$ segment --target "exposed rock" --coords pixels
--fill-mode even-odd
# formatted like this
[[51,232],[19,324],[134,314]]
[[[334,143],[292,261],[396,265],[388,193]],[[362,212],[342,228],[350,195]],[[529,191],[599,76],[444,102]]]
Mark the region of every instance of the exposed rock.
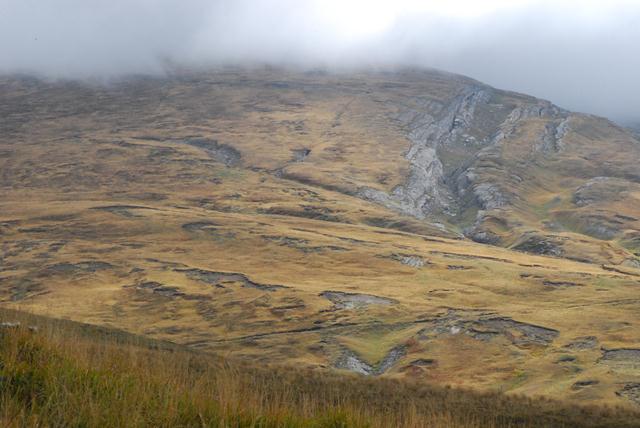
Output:
[[544,277],[542,276],[529,273],[522,273],[521,272],[520,277],[524,279],[528,278],[541,279]]
[[570,349],[577,350],[581,350],[594,349],[598,344],[598,339],[594,336],[587,336],[583,337],[577,338],[565,345],[565,348]]
[[584,381],[579,381],[574,383],[571,388],[571,389],[576,390],[580,390],[585,388],[588,387],[599,384],[599,380],[582,380]]
[[[492,223],[497,223],[507,228],[509,227],[504,220],[498,217],[492,212],[484,210],[479,210],[476,216],[476,219],[474,225],[464,230],[464,235],[476,242],[492,245],[498,245],[502,239],[486,226]],[[480,200],[479,203],[483,203]]]
[[158,282],[152,281],[148,281],[136,285],[136,289],[149,291],[156,294],[166,297],[184,297],[186,293],[179,291],[178,287],[166,286]]
[[203,149],[209,155],[216,160],[223,163],[228,167],[238,166],[241,161],[241,153],[233,147],[225,144],[219,144],[216,140],[202,139],[191,139],[184,141],[184,143]]
[[278,245],[291,247],[306,253],[314,253],[326,251],[348,251],[348,249],[343,247],[333,245],[315,246],[310,245],[310,240],[295,237],[281,236],[261,236],[264,240],[277,243]]
[[624,260],[622,264],[625,266],[630,267],[636,269],[640,269],[640,259],[638,258],[628,258]]
[[385,356],[377,365],[375,372],[376,374],[380,374],[384,373],[394,366],[396,362],[402,358],[406,355],[406,346],[400,345],[391,349]]
[[431,367],[436,365],[436,360],[432,359],[416,359],[418,360],[411,361],[408,366],[427,367]]
[[[527,177],[512,172],[503,165],[502,143],[515,135],[524,122],[530,119],[544,119],[547,128],[541,139],[542,150],[546,152],[558,152],[564,148],[564,139],[570,131],[570,114],[544,100],[530,100],[515,107],[497,103],[494,99],[494,92],[489,88],[471,84],[463,89],[448,105],[432,99],[410,99],[411,107],[405,105],[399,109],[398,121],[406,130],[411,146],[406,156],[410,164],[410,171],[405,183],[393,189],[391,193],[369,187],[359,189],[358,196],[403,213],[422,219],[442,213],[452,216],[478,210],[475,223],[464,229],[464,234],[475,241],[499,246],[502,242],[500,235],[494,229],[495,221],[509,229],[502,213],[519,198],[517,188],[526,182]],[[539,243],[534,243],[531,250],[550,255],[562,255],[559,245],[540,247]]]
[[319,294],[320,296],[326,298],[334,303],[334,309],[359,309],[371,305],[389,305],[397,303],[397,301],[392,299],[366,294],[340,292],[336,291],[325,291]]
[[501,239],[499,236],[492,232],[487,230],[479,230],[474,227],[465,230],[464,235],[476,242],[484,244],[493,245],[498,245]]
[[622,193],[629,189],[629,182],[618,178],[601,176],[590,179],[584,184],[578,187],[575,191],[572,198],[573,203],[580,207],[588,206],[595,203],[616,200],[623,197]]
[[362,360],[354,353],[349,350],[345,349],[342,353],[338,359],[334,364],[336,368],[350,371],[364,375],[369,375],[373,374],[374,370],[372,366]]
[[230,282],[233,283],[240,283],[242,287],[254,288],[265,291],[273,292],[287,287],[281,285],[263,284],[252,281],[246,275],[239,273],[231,273],[211,271],[199,269],[174,269],[178,272],[182,272],[191,278],[215,286]]
[[197,221],[192,223],[186,223],[182,225],[182,228],[190,232],[197,232],[201,231],[206,232],[212,232],[217,233],[219,225],[213,222],[209,221]]
[[462,265],[448,265],[447,268],[449,270],[468,270],[472,269],[471,267]]
[[634,229],[633,221],[624,219],[625,216],[616,215],[598,210],[580,210],[567,213],[563,215],[568,222],[582,233],[599,239],[608,240],[612,239],[621,234],[628,229]]
[[67,241],[57,241],[59,242],[54,242],[49,245],[49,252],[54,253],[55,253],[61,250],[67,243]]
[[558,281],[544,280],[543,283],[546,287],[547,286],[555,288],[563,288],[572,287],[583,286],[583,284],[573,283],[575,282],[563,281]]
[[564,139],[568,134],[571,131],[570,124],[571,117],[566,117],[556,128],[555,137],[557,150],[560,151],[565,147]]
[[603,354],[599,361],[604,363],[622,368],[640,369],[640,349],[628,348],[621,348],[619,349],[604,349]]
[[429,263],[421,257],[416,255],[398,254],[391,254],[391,258],[405,265],[410,266],[416,268],[420,268]]
[[182,227],[185,230],[192,233],[197,233],[210,236],[213,240],[222,240],[233,239],[236,237],[236,233],[228,230],[226,230],[215,223],[210,221],[201,221],[199,222],[195,222],[183,224]]
[[330,208],[326,207],[310,205],[301,205],[302,210],[276,206],[264,208],[258,208],[257,212],[266,214],[299,217],[332,222],[346,222],[343,218],[339,216],[339,212]]
[[52,265],[46,267],[45,270],[49,273],[79,273],[77,272],[91,273],[96,272],[102,270],[112,269],[114,266],[109,263],[105,262],[95,261],[84,261],[86,262],[73,263],[69,263],[65,262]]
[[501,333],[507,335],[514,344],[519,345],[525,345],[534,344],[547,346],[560,334],[557,330],[513,320],[509,318],[501,317],[479,320],[478,324],[484,327]]
[[467,319],[456,311],[454,310],[450,310],[444,315],[433,319],[426,323],[426,326],[418,333],[420,338],[424,339],[428,339],[444,335],[454,335],[468,331],[472,328],[473,321]]
[[543,255],[557,256],[561,256],[565,253],[560,244],[556,239],[552,237],[547,237],[534,234],[523,237],[525,238],[513,247],[514,250]]
[[640,383],[626,383],[622,389],[616,392],[616,395],[623,397],[635,403],[636,404],[640,405]]
[[486,211],[502,207],[508,204],[509,200],[498,186],[497,184],[487,183],[481,183],[473,186],[473,192],[482,209]]
[[191,232],[194,232],[202,230],[208,231],[209,230],[213,230],[215,231],[218,226],[216,223],[208,221],[203,221],[201,222],[195,222],[183,224],[182,227],[184,229]]
[[621,230],[618,226],[612,226],[608,223],[608,219],[603,222],[599,222],[600,218],[594,218],[594,216],[589,216],[589,218],[585,219],[587,222],[586,228],[585,226],[582,231],[586,234],[593,237],[604,240],[610,240],[616,237]]
[[298,149],[292,150],[293,156],[293,161],[296,162],[302,162],[310,155],[311,151],[310,149],[304,148],[302,149]]
[[557,360],[558,363],[574,362],[577,360],[575,356],[568,355],[564,355]]
[[378,203],[387,207],[418,218],[424,218],[433,212],[455,212],[454,201],[450,187],[447,185],[442,162],[438,155],[438,148],[451,144],[459,138],[467,135],[466,131],[471,125],[477,105],[488,101],[491,95],[489,88],[475,86],[468,86],[443,110],[437,108],[429,101],[416,100],[418,107],[402,109],[397,118],[401,125],[405,127],[411,146],[406,156],[410,164],[409,176],[404,184],[394,188],[390,195],[378,189],[364,188],[359,190],[358,195],[363,198]]
[[[504,332],[499,331],[485,330],[479,330],[474,328],[470,328],[470,329],[464,332],[475,339],[485,342],[488,342],[500,336],[504,335]],[[458,329],[454,328],[451,332],[455,332]]]
[[393,348],[374,366],[371,365],[359,358],[355,353],[348,349],[344,348],[340,356],[334,364],[334,367],[341,369],[347,370],[365,375],[373,375],[375,376],[383,374],[393,367],[395,363],[406,355],[406,345],[400,345]]
[[515,123],[521,120],[532,118],[555,118],[560,115],[566,115],[567,113],[565,110],[561,109],[549,102],[544,100],[537,100],[536,104],[527,104],[517,108],[510,114],[510,123]]
[[562,120],[547,123],[545,129],[544,134],[541,139],[541,144],[538,149],[546,153],[556,153],[562,151],[564,148],[564,137],[569,133],[570,129],[569,125],[570,117],[567,117]]
[[504,337],[517,346],[548,346],[559,334],[558,330],[517,321],[510,318],[483,315],[477,316],[454,310],[449,310],[446,314],[427,322],[425,327],[419,333],[420,337],[424,339],[436,338],[440,336],[464,334],[481,341],[490,341],[498,337]]
[[407,183],[402,187],[396,187],[391,196],[399,201],[399,207],[417,217],[422,218],[435,211],[447,208],[450,204],[451,198],[445,188],[443,166],[435,149],[431,147],[420,147],[409,153],[409,159],[412,168]]

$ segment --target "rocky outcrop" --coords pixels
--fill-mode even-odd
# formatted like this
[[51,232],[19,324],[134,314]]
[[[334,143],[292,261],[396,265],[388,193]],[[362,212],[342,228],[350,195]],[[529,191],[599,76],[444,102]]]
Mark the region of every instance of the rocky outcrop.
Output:
[[225,164],[228,167],[238,166],[241,161],[241,153],[236,149],[230,145],[222,144],[215,140],[203,139],[190,139],[183,142],[189,145],[202,149],[210,156],[214,159]]
[[[502,152],[504,143],[518,134],[525,121],[544,121],[544,131],[533,144],[533,157],[538,151],[548,155],[564,150],[565,138],[571,130],[571,114],[547,101],[530,98],[502,103],[504,99],[492,89],[479,85],[469,84],[455,97],[448,102],[418,98],[410,100],[411,106],[402,105],[396,118],[400,126],[404,128],[411,145],[406,154],[410,169],[405,183],[396,187],[389,193],[376,189],[360,188],[358,196],[420,219],[433,219],[443,213],[455,223],[458,216],[461,220],[469,210],[477,211],[475,222],[464,229],[464,234],[477,242],[496,245],[503,241],[492,225],[500,225],[509,230],[505,213],[519,198],[517,189],[526,183],[526,178],[514,173],[505,165]],[[558,245],[544,249],[544,254],[562,255]],[[527,163],[533,160],[523,159]]]
[[599,362],[607,364],[615,367],[624,368],[640,369],[640,349],[630,348],[621,348],[619,349],[603,349],[603,354],[599,361]]
[[307,148],[302,148],[304,149],[298,149],[292,150],[292,154],[293,156],[292,161],[295,162],[302,162],[311,154],[311,150]]
[[360,189],[359,195],[364,198],[418,218],[424,218],[431,214],[442,212],[452,214],[455,210],[455,199],[447,183],[442,162],[438,154],[439,149],[450,144],[463,137],[469,139],[467,131],[472,123],[477,105],[488,102],[491,93],[487,87],[471,86],[466,88],[442,111],[434,107],[433,102],[417,100],[417,107],[402,109],[396,119],[406,130],[411,146],[405,156],[410,165],[410,171],[405,183],[396,187],[390,194],[375,189],[367,188]]
[[409,363],[409,366],[424,367],[432,367],[436,365],[437,364],[436,360],[432,359],[416,359],[418,360],[414,360]]
[[377,365],[376,370],[376,374],[380,374],[384,373],[393,367],[397,361],[404,357],[407,353],[406,346],[404,345],[400,345],[391,349]]
[[249,288],[254,288],[265,291],[271,292],[286,288],[289,288],[283,285],[263,284],[250,280],[246,275],[239,273],[218,272],[200,269],[191,268],[189,269],[174,269],[178,272],[182,272],[192,279],[206,283],[220,288],[224,288],[226,283],[239,283],[242,287]]
[[373,374],[374,370],[372,366],[361,359],[354,353],[352,351],[345,349],[341,354],[339,358],[334,362],[334,367],[338,369],[346,370],[364,375],[369,375]]
[[[569,124],[570,118],[569,116],[546,123],[543,135],[541,136],[540,143],[535,147],[540,151],[546,153],[558,153],[564,149],[564,138],[570,130]],[[555,115],[562,114],[563,116],[567,113],[561,113],[558,111]]]
[[509,201],[509,200],[497,185],[493,183],[481,183],[474,186],[473,191],[476,198],[483,210],[491,210],[505,206]]
[[153,281],[148,281],[137,284],[135,288],[141,291],[145,291],[165,297],[169,297],[173,298],[178,297],[184,297],[185,293],[181,291],[176,287],[163,285],[163,284]]
[[573,390],[579,390],[599,384],[599,380],[582,380],[584,381],[579,381],[574,383],[571,388]]
[[421,339],[432,339],[442,336],[464,334],[480,341],[490,341],[498,337],[502,337],[510,341],[515,345],[520,347],[539,346],[548,346],[559,336],[559,332],[554,329],[514,320],[510,318],[491,315],[467,313],[463,311],[449,310],[447,314],[429,321],[419,333]]
[[563,255],[564,251],[562,247],[562,243],[558,241],[558,239],[552,236],[542,236],[534,233],[524,236],[522,240],[513,247],[514,250],[536,254],[554,256],[558,257]]
[[559,336],[559,332],[553,329],[517,321],[504,317],[498,317],[478,320],[477,324],[490,332],[494,332],[507,336],[515,345],[539,345],[546,346],[550,344],[553,340]]
[[422,257],[417,255],[407,254],[401,254],[395,253],[390,256],[391,260],[392,259],[410,267],[419,268],[423,267],[430,263]]
[[[519,106],[513,109],[502,124],[501,123],[494,134],[490,139],[490,146],[496,145],[500,143],[513,135],[522,121],[529,119],[538,119],[540,118],[553,119],[561,115],[566,116],[567,112],[547,101],[537,99],[535,103],[530,103]],[[559,133],[561,122],[554,128],[553,137],[556,140],[556,134],[559,138],[563,138],[566,133],[566,125],[562,125],[562,129]],[[541,140],[544,144],[544,136]]]
[[115,267],[109,263],[100,261],[82,261],[84,262],[73,263],[63,262],[48,266],[45,269],[45,273],[50,274],[54,274],[58,273],[63,274],[92,273],[103,270],[111,269]]
[[631,401],[637,405],[640,405],[640,383],[627,383],[619,390],[616,393],[617,396],[623,397]]
[[576,338],[565,346],[565,348],[573,350],[585,350],[594,349],[598,345],[598,341],[597,337],[593,336],[586,336],[584,337]]
[[459,200],[469,199],[467,195],[472,195],[472,200],[479,209],[474,225],[465,229],[465,235],[478,242],[495,245],[500,243],[500,237],[493,233],[490,228],[485,227],[485,223],[498,219],[499,224],[505,222],[499,211],[513,204],[520,197],[513,191],[526,182],[524,178],[511,172],[502,165],[502,144],[517,133],[524,120],[543,119],[548,121],[535,149],[545,153],[556,153],[564,148],[564,138],[570,130],[569,125],[569,113],[546,101],[537,99],[536,103],[523,105],[513,109],[492,135],[483,142],[483,148],[475,154],[474,159],[468,162],[471,166],[459,172],[456,181],[456,195]]
[[396,362],[403,358],[407,354],[406,345],[399,345],[392,348],[378,363],[373,366],[363,360],[356,354],[350,350],[345,348],[342,351],[339,357],[334,364],[335,368],[352,371],[353,372],[369,376],[375,376],[383,374],[392,368]]
[[266,235],[261,237],[266,241],[274,243],[281,246],[291,247],[304,253],[319,253],[327,251],[336,251],[338,252],[347,251],[347,249],[343,247],[332,245],[325,245],[317,246],[311,245],[310,241],[306,239],[287,236],[280,236]]
[[354,309],[363,308],[372,305],[389,305],[397,303],[395,300],[374,295],[355,293],[349,293],[334,291],[324,291],[319,295],[334,303],[334,309]]
[[625,196],[621,194],[629,189],[629,183],[625,180],[613,177],[608,177],[602,176],[590,179],[576,189],[572,198],[572,202],[579,207],[583,207],[595,204],[619,199]]

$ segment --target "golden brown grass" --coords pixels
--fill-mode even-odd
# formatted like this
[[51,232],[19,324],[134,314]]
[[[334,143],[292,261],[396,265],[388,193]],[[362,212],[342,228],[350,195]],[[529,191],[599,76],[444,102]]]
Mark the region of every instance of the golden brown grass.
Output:
[[[510,221],[490,223],[507,246],[516,245],[524,232],[541,230],[562,240],[567,255],[599,263],[580,263],[564,258],[542,257],[452,238],[477,219],[473,208],[457,224],[442,218],[449,231],[352,196],[360,185],[390,191],[407,177],[407,134],[393,119],[406,103],[421,97],[445,104],[466,84],[458,79],[426,73],[381,75],[306,76],[281,70],[246,72],[236,70],[163,79],[143,79],[105,88],[72,83],[37,83],[0,77],[0,287],[0,305],[46,315],[119,328],[133,333],[251,359],[260,364],[282,363],[319,367],[333,366],[346,348],[373,365],[392,348],[410,342],[417,344],[385,374],[438,384],[561,398],[582,403],[636,405],[618,393],[625,384],[640,382],[638,371],[612,369],[601,362],[602,349],[640,348],[637,289],[640,270],[622,264],[639,246],[632,218],[640,218],[637,182],[625,192],[605,192],[592,207],[577,207],[572,200],[576,188],[593,176],[637,177],[637,146],[610,124],[588,117],[573,117],[563,152],[530,158],[546,126],[540,118],[523,121],[520,130],[505,141],[499,163],[484,172],[519,196],[515,205],[491,214]],[[481,342],[463,334],[423,335],[420,320],[440,317],[451,308],[464,317],[484,312],[558,330],[559,336],[545,347],[518,347],[506,338]],[[239,272],[260,283],[287,286],[274,292],[228,284],[209,284],[186,275],[182,269]],[[368,294],[395,299],[398,304],[337,311],[320,293],[328,290]],[[588,212],[618,218],[626,231],[619,243],[582,235]],[[184,143],[193,137],[216,140],[242,152],[241,164],[228,168],[201,149]],[[151,281],[179,290],[184,296],[165,296],[139,286]],[[584,336],[597,337],[597,346],[569,352],[565,346]],[[109,263],[113,268],[94,271],[56,267],[87,262]],[[529,99],[495,91],[506,106],[533,102]],[[418,256],[427,263],[418,269],[398,262],[398,255]],[[312,150],[303,162],[292,161],[292,150]],[[412,370],[411,363],[420,359],[434,360],[433,366]],[[206,221],[216,225],[195,232],[184,226]],[[579,381],[599,381],[584,389],[572,388]],[[576,360],[560,364],[566,353]]]
[[[3,310],[0,314],[3,321],[20,321],[22,327],[0,329],[0,423],[6,427],[120,427],[191,427],[402,427],[605,426],[628,427],[637,426],[639,414],[617,408],[576,407],[549,400],[486,394],[388,379],[374,379],[286,367],[260,367],[246,362],[228,361],[211,355],[194,352],[169,343],[153,341],[121,332]],[[37,325],[37,332],[25,327]]]

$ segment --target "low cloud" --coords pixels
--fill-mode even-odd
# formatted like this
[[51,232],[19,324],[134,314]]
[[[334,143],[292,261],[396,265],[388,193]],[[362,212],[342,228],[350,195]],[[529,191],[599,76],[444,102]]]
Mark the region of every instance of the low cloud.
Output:
[[621,121],[640,119],[640,57],[637,53],[637,44],[640,40],[640,4],[635,1],[544,0],[478,1],[451,0],[446,2],[407,0],[386,1],[368,0],[216,0],[0,0],[0,73],[28,72],[57,78],[108,77],[137,73],[162,73],[167,63],[201,66],[228,64],[268,64],[308,67],[386,67],[419,66],[433,67],[467,75],[500,88],[519,91],[549,99],[567,108],[608,116]]

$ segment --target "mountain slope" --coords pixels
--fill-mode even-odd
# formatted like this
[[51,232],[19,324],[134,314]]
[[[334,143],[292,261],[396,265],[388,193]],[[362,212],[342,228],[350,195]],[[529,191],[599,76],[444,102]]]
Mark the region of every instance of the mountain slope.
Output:
[[640,143],[628,132],[603,119],[567,112],[542,100],[497,90],[467,78],[433,71],[411,71],[339,74],[232,69],[203,73],[180,73],[164,78],[134,78],[106,85],[6,77],[0,82],[0,207],[1,264],[0,283],[4,304],[71,319],[122,328],[130,332],[259,361],[345,369],[369,375],[410,376],[445,384],[631,405],[638,402],[640,335],[634,327],[638,311],[640,187],[636,164]]

